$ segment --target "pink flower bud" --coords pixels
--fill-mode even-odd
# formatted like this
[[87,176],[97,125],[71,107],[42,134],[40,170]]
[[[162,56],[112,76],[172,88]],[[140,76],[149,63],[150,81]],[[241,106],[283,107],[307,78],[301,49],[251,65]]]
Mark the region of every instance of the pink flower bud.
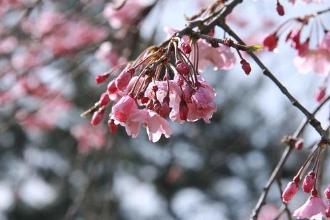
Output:
[[304,144],[304,143],[303,139],[298,139],[295,143],[294,147],[296,148],[294,149],[301,150],[303,148]]
[[309,193],[311,192],[314,186],[315,182],[315,173],[312,171],[307,174],[309,175],[306,175],[303,181],[302,188],[304,192]]
[[125,70],[119,75],[115,81],[116,82],[116,86],[119,90],[124,91],[128,85],[132,77],[135,72],[135,69],[134,68],[130,68],[132,69]]
[[105,106],[109,104],[110,100],[109,96],[107,92],[104,92],[100,97],[99,101],[100,105],[101,106]]
[[325,197],[330,200],[330,185],[329,185],[324,192]]
[[288,203],[295,195],[298,191],[298,183],[294,181],[290,181],[286,187],[283,192],[282,197],[283,202]]
[[277,4],[276,9],[279,15],[282,16],[285,14],[284,8],[282,4],[278,1],[277,0]]
[[244,70],[244,71],[246,75],[249,75],[251,71],[251,67],[249,63],[244,59],[243,58],[240,62],[243,70]]
[[324,98],[326,94],[326,88],[322,86],[323,87],[320,87],[315,95],[315,98],[317,102],[321,102]]
[[149,98],[147,97],[142,97],[141,100],[142,105],[143,104],[147,104],[149,102]]
[[91,125],[95,126],[99,124],[102,120],[104,115],[104,111],[105,112],[103,107],[101,108],[100,108],[95,112],[94,113],[91,120]]
[[177,70],[179,74],[186,75],[188,75],[190,71],[190,69],[188,65],[187,64],[180,61],[179,61],[176,66],[176,70]]
[[278,40],[278,38],[275,32],[274,34],[272,34],[266,37],[263,42],[264,47],[268,49],[269,51],[273,51],[277,46]]
[[107,89],[108,93],[111,94],[115,94],[117,92],[117,88],[115,82],[116,81],[112,81],[108,84]]
[[109,78],[110,74],[108,73],[104,73],[106,74],[97,75],[95,78],[97,84],[103,83],[104,82]]
[[192,49],[191,50],[191,46],[187,43],[182,43],[181,45],[182,51],[186,54],[190,54]]

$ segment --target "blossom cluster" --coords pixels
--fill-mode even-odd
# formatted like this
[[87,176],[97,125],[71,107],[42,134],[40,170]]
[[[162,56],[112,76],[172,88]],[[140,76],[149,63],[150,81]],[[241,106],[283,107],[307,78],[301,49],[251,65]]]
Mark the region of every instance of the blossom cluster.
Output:
[[264,39],[263,43],[264,47],[270,51],[272,51],[278,46],[278,42],[281,34],[287,31],[288,33],[285,38],[285,41],[290,43],[291,47],[297,51],[297,56],[294,61],[295,66],[297,67],[298,71],[303,73],[312,72],[319,74],[325,75],[329,73],[330,69],[330,31],[321,26],[325,29],[321,30],[324,34],[322,39],[316,39],[317,45],[312,45],[312,32],[307,36],[302,36],[303,31],[313,17],[307,16],[303,18],[290,19],[282,25],[273,33],[269,35]]
[[146,127],[147,133],[150,140],[154,142],[158,141],[162,135],[168,138],[171,134],[171,129],[167,118],[177,123],[192,122],[202,119],[208,123],[216,109],[215,98],[216,94],[214,89],[205,81],[200,72],[210,64],[220,69],[228,69],[232,67],[235,61],[235,57],[229,47],[222,45],[212,46],[204,40],[197,40],[190,39],[187,35],[181,38],[174,36],[163,46],[153,46],[144,51],[135,61],[122,65],[113,68],[113,71],[96,76],[96,83],[104,82],[117,73],[118,75],[108,82],[107,91],[102,94],[96,105],[91,122],[94,125],[99,124],[104,116],[106,107],[113,101],[108,123],[109,127],[112,131],[116,130],[118,125],[125,127],[127,134],[133,137],[137,137],[140,131],[141,126]]
[[[277,30],[266,37],[263,42],[264,47],[270,51],[276,50],[280,37],[286,32],[285,41],[289,43],[291,47],[297,51],[297,55],[294,59],[294,64],[300,73],[307,73],[312,72],[324,77],[324,79],[315,94],[315,100],[318,102],[322,102],[326,96],[330,70],[330,31],[325,26],[322,19],[320,18],[318,14],[312,14],[301,17],[290,19],[285,22],[277,28]],[[309,35],[303,34],[305,30],[308,26],[318,25],[315,23],[320,23],[320,26],[322,35],[318,34],[313,34],[313,31],[309,31]]]

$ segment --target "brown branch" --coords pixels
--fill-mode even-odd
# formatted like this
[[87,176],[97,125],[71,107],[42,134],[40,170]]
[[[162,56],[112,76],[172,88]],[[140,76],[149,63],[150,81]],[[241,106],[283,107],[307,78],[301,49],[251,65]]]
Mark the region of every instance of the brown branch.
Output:
[[330,8],[329,8],[316,12],[317,15],[319,15],[330,12]]
[[[288,90],[273,74],[263,63],[253,52],[249,51],[247,51],[247,52],[255,62],[261,69],[264,75],[270,79],[280,90],[289,100],[293,106],[294,106],[298,109],[305,115],[308,120],[309,124],[319,133],[322,139],[323,140],[329,142],[326,131],[322,128],[320,121],[317,120],[314,115],[305,108]],[[222,22],[218,24],[228,33],[239,43],[243,45],[246,45],[242,39],[226,24]]]
[[[270,188],[278,176],[280,171],[281,171],[291,152],[292,152],[293,146],[289,145],[288,144],[286,148],[284,151],[281,156],[281,158],[274,169],[271,175],[263,189],[263,190],[253,211],[251,217],[253,220],[257,219],[259,213],[262,207],[265,203],[265,201],[268,195]],[[309,120],[307,117],[302,123],[294,133],[292,138],[296,138],[300,136],[308,124]],[[323,102],[319,104],[311,114],[314,115],[330,100],[330,96],[329,95]]]

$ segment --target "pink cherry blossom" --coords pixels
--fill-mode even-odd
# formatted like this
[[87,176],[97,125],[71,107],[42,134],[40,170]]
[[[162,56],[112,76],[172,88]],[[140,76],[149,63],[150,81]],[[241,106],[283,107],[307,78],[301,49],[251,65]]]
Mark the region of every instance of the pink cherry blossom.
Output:
[[95,149],[99,149],[103,147],[105,143],[105,129],[101,127],[92,127],[87,124],[80,124],[71,128],[71,133],[76,140],[78,145],[78,149],[80,153],[87,153],[94,148]]
[[109,42],[103,42],[99,48],[96,52],[96,54],[95,54],[97,59],[111,66],[115,66],[121,63],[127,62],[126,61],[126,59],[120,56],[113,48],[111,43]]
[[327,74],[330,70],[330,53],[328,50],[320,48],[321,49],[311,49],[305,52],[303,56],[298,56],[294,59],[294,63],[297,68],[299,72],[304,73],[312,72],[323,75]]
[[124,126],[128,135],[133,137],[133,138],[137,137],[140,131],[140,129],[141,125],[145,123],[147,115],[147,111],[138,109],[136,102],[132,97],[128,96],[124,96],[113,106],[110,118],[113,119],[115,124],[119,125]]
[[294,211],[293,216],[299,219],[308,219],[315,215],[322,213],[323,215],[326,209],[326,206],[322,199],[320,197],[316,196],[312,196],[308,198],[308,199],[302,206]]
[[172,132],[171,133],[171,129],[167,121],[162,117],[156,113],[150,110],[148,110],[148,116],[146,120],[146,127],[148,136],[150,141],[155,142],[157,142],[160,138],[163,133],[167,139],[168,138],[169,138]]
[[195,121],[199,119],[203,119],[205,122],[209,123],[212,116],[215,111],[216,113],[216,104],[214,100],[216,95],[215,90],[208,84],[204,81],[199,81],[200,84],[196,91],[195,91],[191,97],[192,102],[188,104],[189,111],[188,114],[188,120],[191,121]]
[[122,71],[116,79],[115,81],[117,89],[121,90],[119,91],[124,91],[126,89],[129,84],[131,79],[132,79],[133,74],[135,73],[135,69],[126,69]]
[[163,133],[167,139],[171,134],[171,129],[168,123],[165,119],[155,112],[150,110],[144,109],[138,109],[137,105],[135,101],[132,97],[128,96],[123,96],[118,102],[112,109],[111,118],[115,124],[124,126],[128,135],[133,137],[137,137],[140,131],[140,127],[145,124],[150,141],[155,142],[159,140]]
[[128,26],[133,25],[142,9],[146,7],[146,6],[142,1],[138,0],[128,0],[125,6],[118,10],[114,9],[114,5],[111,3],[107,4],[103,12],[103,16],[107,19],[110,25],[115,28],[120,28],[124,26]]
[[128,96],[125,96],[121,98],[112,108],[111,118],[115,121],[116,124],[120,124],[124,126],[127,121],[131,116],[133,114],[138,110],[137,105],[135,101],[132,97]]
[[234,65],[236,60],[234,54],[229,47],[222,45],[221,45],[217,48],[213,48],[210,44],[203,40],[199,40],[198,42],[199,50],[199,68],[201,71],[203,70],[210,65],[214,67],[214,70],[222,69],[226,70],[231,69]]

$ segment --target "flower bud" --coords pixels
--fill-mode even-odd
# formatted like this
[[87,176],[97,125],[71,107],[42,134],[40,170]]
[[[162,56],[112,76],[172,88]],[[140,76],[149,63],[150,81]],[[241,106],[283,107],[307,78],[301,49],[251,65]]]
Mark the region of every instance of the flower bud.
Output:
[[102,120],[104,115],[104,111],[105,112],[103,107],[100,108],[95,112],[94,113],[91,120],[91,125],[95,126],[99,124]]
[[304,192],[309,193],[311,192],[314,186],[315,182],[315,173],[312,171],[310,171],[305,177],[303,181],[302,188]]
[[96,83],[99,84],[104,82],[109,78],[110,74],[108,73],[104,73],[106,74],[97,75],[95,78]]
[[275,32],[274,34],[272,34],[266,37],[263,42],[264,47],[268,49],[269,51],[273,51],[277,46],[278,40],[278,38]]
[[282,16],[285,14],[284,8],[282,4],[278,1],[277,2],[276,9],[279,15]]
[[191,50],[191,46],[187,43],[182,43],[181,45],[182,51],[186,54],[190,54],[192,49]]
[[329,185],[324,192],[325,197],[329,200],[330,200],[330,185]]
[[291,183],[290,181],[286,187],[283,192],[282,197],[283,202],[288,203],[295,195],[298,191],[298,183],[295,181],[291,181]]
[[107,92],[104,92],[100,97],[99,101],[100,105],[101,106],[105,106],[109,104],[110,100],[109,96]]
[[294,144],[295,149],[300,150],[303,148],[304,144],[303,138],[302,140],[301,138],[299,139],[295,142],[295,146]]
[[243,58],[240,62],[243,70],[244,70],[244,71],[246,75],[249,75],[251,71],[251,67],[249,63],[244,59]]
[[317,102],[321,102],[324,98],[326,94],[326,88],[322,86],[322,87],[319,88],[315,95],[315,98]]
[[176,66],[176,70],[177,70],[179,74],[186,75],[188,75],[190,71],[190,69],[188,65],[189,64],[184,63],[180,61],[179,61]]

